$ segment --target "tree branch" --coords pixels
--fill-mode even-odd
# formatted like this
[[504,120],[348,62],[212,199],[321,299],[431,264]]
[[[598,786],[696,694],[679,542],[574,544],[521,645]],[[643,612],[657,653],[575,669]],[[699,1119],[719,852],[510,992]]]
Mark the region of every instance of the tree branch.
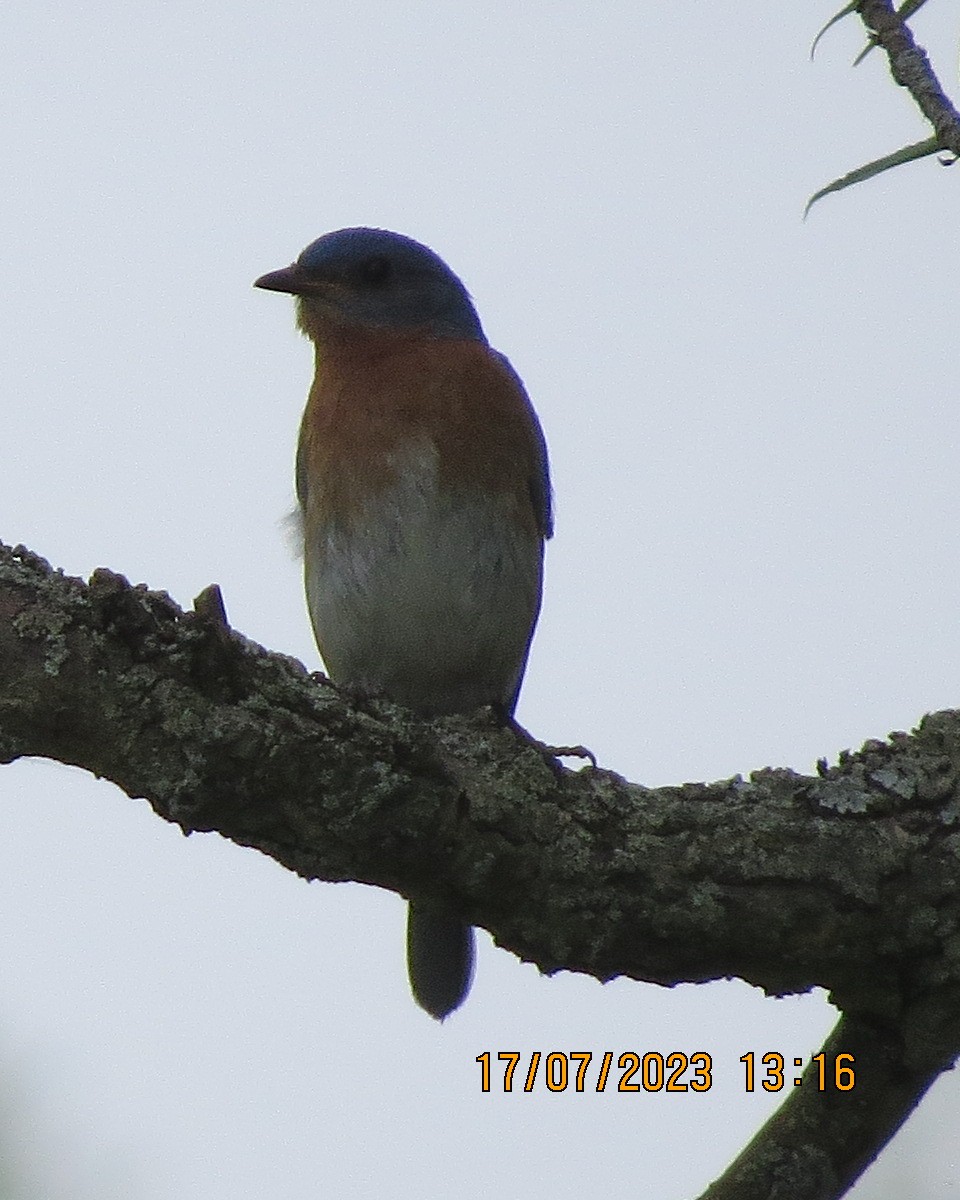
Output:
[[[831,1200],[844,1194],[874,1160],[949,1062],[918,1064],[906,1043],[903,1014],[898,1022],[888,1022],[872,1017],[844,1015],[822,1048],[823,1066],[813,1059],[804,1072],[801,1087],[794,1087],[780,1109],[772,1116],[720,1178],[706,1190],[701,1200],[770,1200],[771,1196],[794,1200]],[[838,1062],[842,1071],[850,1061],[856,1081],[847,1092],[835,1087]],[[850,1055],[849,1060],[839,1060],[839,1055]]]
[[891,0],[859,0],[858,11],[865,26],[872,37],[886,52],[894,80],[908,90],[923,114],[932,126],[940,148],[960,158],[960,115],[943,90],[924,50],[917,45],[903,14],[895,10]]
[[852,1092],[801,1088],[711,1191],[710,1200],[771,1195],[771,1180],[811,1168],[819,1190],[783,1194],[838,1197],[903,1121],[931,1081],[960,1051],[960,712],[929,715],[915,732],[869,743],[812,778],[773,768],[718,783],[647,789],[601,769],[567,771],[488,711],[426,723],[386,701],[345,695],[291,659],[269,653],[229,629],[209,594],[193,613],[108,571],[96,571],[88,584],[63,576],[27,550],[0,547],[0,762],[36,754],[83,767],[117,784],[187,831],[211,830],[265,853],[308,879],[357,880],[411,895],[441,895],[505,946],[548,971],[568,968],[606,979],[621,975],[666,985],[738,976],[774,995],[824,986],[847,1015],[828,1052],[855,1047],[858,1083]]
[[960,115],[942,88],[925,51],[917,45],[906,20],[920,9],[927,0],[905,0],[896,11],[891,0],[851,0],[819,32],[811,49],[811,58],[823,34],[838,21],[855,12],[859,14],[870,35],[869,45],[856,59],[854,65],[858,64],[874,46],[882,46],[888,57],[891,73],[896,82],[907,89],[935,131],[933,135],[866,163],[817,190],[805,205],[804,218],[819,200],[828,195],[865,181],[893,168],[945,150],[953,157],[938,160],[944,165],[953,165],[960,156]]

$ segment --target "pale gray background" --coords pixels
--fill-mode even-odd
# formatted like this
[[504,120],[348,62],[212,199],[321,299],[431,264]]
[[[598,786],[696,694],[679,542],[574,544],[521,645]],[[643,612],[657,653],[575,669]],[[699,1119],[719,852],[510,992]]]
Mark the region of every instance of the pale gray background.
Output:
[[[128,3],[9,0],[0,19],[3,438],[0,537],[27,543],[73,574],[106,565],[188,602],[209,581],[222,584],[232,624],[261,643],[318,665],[281,519],[292,503],[292,452],[311,362],[286,299],[250,288],[322,232],[348,224],[382,224],[429,242],[468,282],[490,337],[524,376],[550,440],[558,510],[544,609],[518,717],[541,737],[591,744],[602,763],[648,784],[717,778],[767,765],[800,768],[960,701],[956,238],[959,173],[926,161],[824,202],[802,223],[804,199],[833,176],[928,133],[878,54],[851,72],[863,33],[847,20],[808,62],[809,41],[838,4],[459,3]],[[739,982],[670,990],[563,975],[549,980],[484,941],[471,1002],[441,1028],[412,1006],[404,977],[402,902],[368,888],[308,884],[213,835],[187,839],[109,785],[50,762],[26,762],[0,772],[0,1100],[11,1197],[156,1200],[345,1197],[692,1195],[720,1171],[778,1098],[744,1094],[738,1057],[749,1049],[809,1055],[833,1021],[823,996],[770,1000]],[[478,1052],[505,1049],[710,1050],[717,1084],[707,1096],[479,1093]],[[944,1078],[857,1195],[957,1196],[958,1081]],[[954,90],[958,25],[953,4],[932,0],[914,25]]]

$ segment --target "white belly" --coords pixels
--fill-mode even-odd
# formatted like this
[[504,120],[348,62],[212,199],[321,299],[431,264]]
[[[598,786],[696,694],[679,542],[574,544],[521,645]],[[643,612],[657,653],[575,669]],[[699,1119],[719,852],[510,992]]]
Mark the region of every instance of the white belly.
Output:
[[406,473],[349,523],[329,522],[306,533],[304,553],[307,602],[314,631],[331,678],[429,713],[467,710],[485,704],[499,704],[512,711],[540,604],[543,546],[531,528],[518,526],[512,501],[504,497],[437,493],[433,463],[423,463],[419,471]]

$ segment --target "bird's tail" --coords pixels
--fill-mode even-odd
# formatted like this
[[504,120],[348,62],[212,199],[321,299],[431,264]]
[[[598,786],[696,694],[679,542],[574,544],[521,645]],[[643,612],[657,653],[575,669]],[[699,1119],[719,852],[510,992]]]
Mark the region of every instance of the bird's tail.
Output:
[[460,1005],[468,993],[472,981],[474,966],[474,930],[443,906],[431,901],[417,900],[409,903],[407,934],[407,958],[409,979],[414,998],[421,1007],[438,1020],[442,1020]]

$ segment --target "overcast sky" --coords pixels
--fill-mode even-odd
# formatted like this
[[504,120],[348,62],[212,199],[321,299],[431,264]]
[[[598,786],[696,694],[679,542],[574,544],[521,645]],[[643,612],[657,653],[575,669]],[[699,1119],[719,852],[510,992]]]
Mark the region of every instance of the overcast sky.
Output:
[[[400,230],[434,246],[471,288],[488,335],[524,377],[549,441],[558,509],[543,612],[517,716],[547,741],[588,743],[603,765],[650,785],[723,777],[769,765],[810,771],[815,761],[960,702],[956,173],[927,160],[825,201],[801,221],[806,197],[838,174],[929,133],[877,54],[850,70],[864,35],[852,18],[827,35],[811,65],[809,42],[839,4],[571,3],[123,3],[8,0],[0,17],[3,441],[0,538],[29,545],[72,574],[107,566],[189,602],[210,581],[221,583],[232,625],[263,644],[319,667],[282,518],[293,504],[292,451],[312,365],[287,298],[252,290],[251,282],[327,230],[364,223]],[[0,1091],[10,1200],[285,1200],[304,1197],[693,1196],[718,1174],[780,1098],[745,1093],[739,1056],[750,1050],[808,1057],[834,1020],[821,994],[775,1001],[738,982],[672,989],[536,973],[483,936],[470,1002],[440,1028],[411,1003],[403,963],[404,905],[396,896],[353,885],[306,884],[265,858],[207,834],[188,839],[110,785],[50,762],[21,762],[0,772]],[[716,1085],[707,1095],[479,1092],[481,1051],[710,1051]],[[957,1197],[958,1080],[943,1078],[856,1196]],[[957,12],[946,0],[932,0],[914,25],[955,94]]]

